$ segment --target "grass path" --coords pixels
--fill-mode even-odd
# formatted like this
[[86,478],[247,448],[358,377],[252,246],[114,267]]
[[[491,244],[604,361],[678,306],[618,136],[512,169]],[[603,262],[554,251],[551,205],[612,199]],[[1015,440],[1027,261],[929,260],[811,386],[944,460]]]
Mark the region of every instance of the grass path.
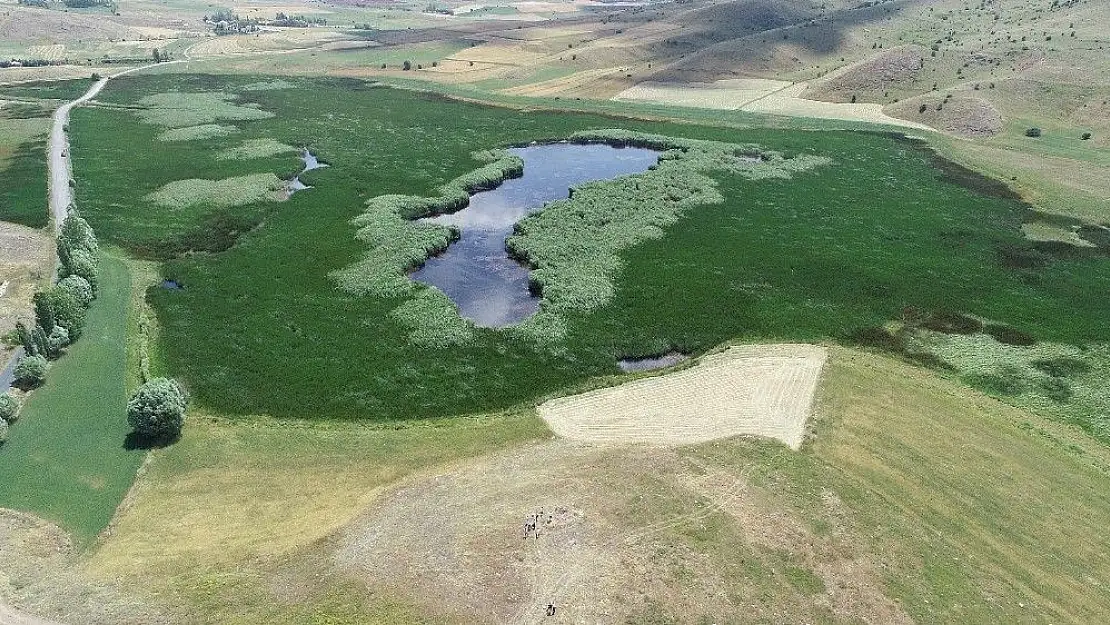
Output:
[[102,259],[100,296],[89,311],[84,337],[51,367],[46,385],[31,394],[8,441],[0,450],[0,506],[29,511],[56,523],[72,533],[77,544],[85,545],[107,525],[128,489],[143,458],[143,451],[124,450],[123,442],[129,430],[126,421],[126,333],[131,276],[125,263],[107,254]]

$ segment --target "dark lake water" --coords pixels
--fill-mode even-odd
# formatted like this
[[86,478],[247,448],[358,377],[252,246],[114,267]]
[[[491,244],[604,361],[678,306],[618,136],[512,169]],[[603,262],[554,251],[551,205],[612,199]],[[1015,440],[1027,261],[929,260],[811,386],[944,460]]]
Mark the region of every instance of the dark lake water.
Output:
[[458,305],[462,316],[483,327],[502,327],[521,321],[537,311],[539,299],[529,293],[528,269],[509,257],[504,242],[512,233],[514,224],[526,216],[542,209],[545,203],[568,197],[570,187],[590,181],[602,180],[645,171],[658,162],[659,152],[640,148],[618,148],[605,145],[547,144],[509,150],[524,160],[523,177],[505,181],[499,188],[473,195],[467,208],[454,213],[425,219],[430,222],[458,226],[462,236],[442,254],[429,259],[423,267],[410,275],[413,279],[439,288]]
[[647,371],[669,367],[676,365],[688,359],[688,356],[677,352],[670,352],[660,356],[635,359],[620,359],[618,363],[622,371],[627,372]]

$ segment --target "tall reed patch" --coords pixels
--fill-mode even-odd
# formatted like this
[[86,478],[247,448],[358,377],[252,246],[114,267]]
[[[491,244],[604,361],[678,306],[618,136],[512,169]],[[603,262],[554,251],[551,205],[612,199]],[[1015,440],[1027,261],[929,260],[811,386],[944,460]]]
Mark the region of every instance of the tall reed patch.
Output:
[[[550,348],[566,336],[566,314],[594,310],[612,299],[623,251],[645,240],[658,238],[691,208],[724,201],[711,174],[718,172],[737,174],[751,180],[782,179],[830,161],[826,157],[800,156],[790,158],[754,145],[677,138],[619,130],[578,132],[569,136],[571,143],[599,143],[650,148],[663,151],[658,164],[645,173],[585,184],[572,189],[570,199],[554,202],[518,223],[506,246],[510,254],[532,268],[531,286],[542,297],[539,312],[509,332]],[[492,162],[443,186],[439,198],[387,195],[370,200],[367,211],[353,222],[359,229],[357,237],[371,246],[363,260],[332,275],[350,293],[409,298],[430,288],[415,283],[404,274],[443,250],[458,236],[456,231],[443,226],[412,221],[417,218],[466,207],[470,193],[496,186],[507,177],[520,175],[524,166],[518,157],[489,151],[474,156]],[[472,334],[459,331],[459,312],[447,298],[421,295],[420,300],[403,305],[392,315],[411,329],[410,339],[426,345],[445,345],[468,339]]]
[[236,104],[237,95],[220,92],[183,92],[173,91],[146,96],[137,102],[144,108],[138,110],[138,114],[145,122],[171,128],[176,128],[212,124],[218,121],[243,121],[267,119],[274,117],[273,113],[250,106]]
[[165,208],[178,209],[195,206],[234,207],[267,200],[274,201],[281,199],[280,194],[287,184],[272,173],[262,173],[217,180],[189,179],[170,182],[145,198]]
[[366,211],[352,222],[358,229],[356,237],[371,248],[361,261],[331,274],[344,290],[354,294],[413,298],[394,310],[391,316],[410,330],[410,340],[422,345],[443,346],[468,341],[472,336],[472,326],[460,317],[454,303],[439,291],[408,279],[407,272],[422,265],[429,257],[445,250],[460,235],[457,229],[436,224],[417,222],[419,218],[456,211],[466,207],[472,193],[493,188],[508,178],[521,176],[524,162],[518,157],[502,151],[484,151],[474,154],[475,159],[490,161],[482,167],[457,178],[442,187],[438,197],[386,195],[368,200]]

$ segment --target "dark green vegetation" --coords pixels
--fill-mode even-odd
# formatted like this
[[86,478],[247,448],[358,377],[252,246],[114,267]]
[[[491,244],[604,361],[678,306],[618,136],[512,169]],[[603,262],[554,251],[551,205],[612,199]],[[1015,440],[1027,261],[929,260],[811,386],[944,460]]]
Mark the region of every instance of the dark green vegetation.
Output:
[[46,205],[47,190],[46,147],[44,141],[35,141],[21,144],[8,161],[5,167],[0,168],[0,220],[17,223],[36,228],[40,228],[48,225],[49,217]]
[[68,354],[51,367],[47,384],[30,395],[20,413],[20,420],[12,426],[10,438],[0,451],[0,507],[28,510],[64,527],[81,543],[86,543],[106,526],[133,479],[143,454],[123,448],[128,429],[126,421],[125,350],[130,282],[128,269],[120,260],[104,256],[101,269],[102,281],[98,299],[89,311],[83,339],[71,347]]
[[185,416],[186,400],[185,394],[176,382],[167,378],[155,378],[145,383],[132,395],[127,407],[129,424],[137,435],[148,439],[161,440],[171,440],[179,436]]
[[[148,292],[162,326],[159,362],[184,379],[198,402],[231,414],[389,419],[491,410],[550,393],[594,375],[616,372],[616,356],[659,353],[671,348],[694,353],[733,338],[799,340],[849,339],[855,332],[900,316],[905,308],[959,311],[994,320],[1038,340],[1077,344],[1110,340],[1106,303],[1094,295],[1110,289],[1110,262],[1096,257],[1058,258],[1033,248],[1019,230],[1026,208],[1012,199],[968,188],[916,144],[879,135],[779,130],[731,130],[482,107],[345,80],[303,81],[303,88],[244,93],[243,102],[255,102],[275,118],[235,123],[240,133],[211,141],[159,142],[160,127],[144,124],[129,110],[91,109],[74,112],[74,157],[79,170],[78,203],[100,236],[145,257],[168,259],[187,249],[225,251],[170,259],[164,271],[186,288]],[[781,153],[829,156],[833,164],[780,181],[755,181],[728,174],[715,175],[725,202],[694,209],[662,237],[623,252],[616,294],[606,306],[569,319],[564,353],[536,349],[503,333],[479,330],[469,345],[440,349],[414,347],[389,312],[404,300],[344,295],[327,274],[356,262],[365,251],[350,223],[369,198],[388,193],[434,195],[438,186],[477,167],[470,153],[512,143],[564,137],[575,131],[615,127],[717,141],[755,143]],[[174,179],[216,179],[268,171],[288,175],[299,165],[294,155],[238,161],[217,161],[218,153],[251,138],[271,138],[290,145],[307,145],[332,167],[311,172],[304,182],[316,186],[284,203],[266,202],[230,209],[205,207],[171,210],[156,207],[143,197]],[[237,79],[207,76],[150,76],[113,81],[100,99],[127,105],[163,91],[236,91]]]
[[77,98],[84,94],[92,84],[91,80],[47,80],[0,86],[0,96],[8,98],[52,99],[69,101]]

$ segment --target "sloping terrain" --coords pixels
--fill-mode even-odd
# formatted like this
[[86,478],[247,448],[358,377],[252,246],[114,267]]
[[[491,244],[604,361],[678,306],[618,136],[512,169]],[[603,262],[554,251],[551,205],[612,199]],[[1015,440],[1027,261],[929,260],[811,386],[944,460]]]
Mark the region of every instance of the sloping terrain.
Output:
[[574,440],[611,443],[642,442],[653,444],[685,444],[702,442],[744,434],[774,438],[795,449],[801,445],[819,375],[826,357],[824,348],[806,345],[735,346],[722,353],[705,357],[694,367],[678,372],[638,380],[613,387],[550,401],[538,406],[539,414],[558,436]]

